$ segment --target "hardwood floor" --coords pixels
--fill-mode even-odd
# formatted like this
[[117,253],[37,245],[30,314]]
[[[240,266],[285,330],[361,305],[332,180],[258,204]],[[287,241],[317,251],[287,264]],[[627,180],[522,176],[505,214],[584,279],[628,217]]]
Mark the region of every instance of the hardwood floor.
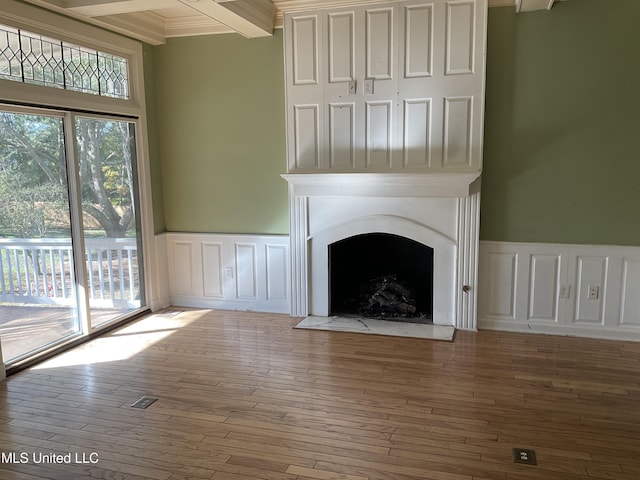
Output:
[[[0,386],[0,479],[68,479],[85,478],[124,479],[307,480],[312,479],[441,480],[640,479],[640,343],[491,332],[457,332],[453,342],[291,329],[297,320],[287,316],[223,311],[192,310],[151,316],[12,377]],[[538,465],[513,464],[512,448],[535,448]],[[158,398],[147,410],[129,407],[143,394]],[[19,463],[24,453],[27,463]]]

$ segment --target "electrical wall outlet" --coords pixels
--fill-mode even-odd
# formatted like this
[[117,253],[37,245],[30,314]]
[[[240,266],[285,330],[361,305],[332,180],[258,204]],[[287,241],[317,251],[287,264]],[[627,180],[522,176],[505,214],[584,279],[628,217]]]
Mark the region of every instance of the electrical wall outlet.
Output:
[[233,279],[234,276],[233,269],[232,267],[225,267],[225,274],[226,278]]
[[512,452],[512,456],[514,463],[526,464],[531,465],[537,465],[537,461],[535,451],[531,449],[513,448]]
[[598,300],[599,298],[600,286],[598,285],[588,285],[588,299],[591,300]]
[[372,95],[374,92],[374,79],[365,79],[364,82],[364,94],[367,95]]

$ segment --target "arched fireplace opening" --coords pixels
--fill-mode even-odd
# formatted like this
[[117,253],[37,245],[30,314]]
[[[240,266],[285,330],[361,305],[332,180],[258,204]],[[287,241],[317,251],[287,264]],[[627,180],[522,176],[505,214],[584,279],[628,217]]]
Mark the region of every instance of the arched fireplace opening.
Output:
[[329,310],[331,315],[358,316],[419,323],[431,323],[433,311],[433,259],[434,249],[416,241],[398,235],[383,233],[368,233],[347,238],[329,245]]

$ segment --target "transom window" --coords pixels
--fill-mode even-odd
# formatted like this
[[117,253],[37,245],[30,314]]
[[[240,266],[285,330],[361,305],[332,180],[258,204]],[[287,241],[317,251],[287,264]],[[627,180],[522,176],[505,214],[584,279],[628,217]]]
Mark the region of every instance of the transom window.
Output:
[[103,96],[125,99],[129,98],[128,63],[126,58],[80,46],[27,31],[0,24],[0,79],[5,79]]

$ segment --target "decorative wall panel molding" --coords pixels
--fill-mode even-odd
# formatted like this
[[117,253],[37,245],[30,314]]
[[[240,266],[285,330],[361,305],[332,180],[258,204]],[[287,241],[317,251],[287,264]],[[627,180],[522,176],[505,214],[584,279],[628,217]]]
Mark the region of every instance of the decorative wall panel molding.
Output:
[[640,340],[640,247],[598,246],[493,242],[480,242],[478,328],[580,336],[626,340]]
[[168,263],[168,292],[170,304],[178,306],[216,308],[281,313],[290,313],[289,236],[168,233],[159,238],[164,238]]

